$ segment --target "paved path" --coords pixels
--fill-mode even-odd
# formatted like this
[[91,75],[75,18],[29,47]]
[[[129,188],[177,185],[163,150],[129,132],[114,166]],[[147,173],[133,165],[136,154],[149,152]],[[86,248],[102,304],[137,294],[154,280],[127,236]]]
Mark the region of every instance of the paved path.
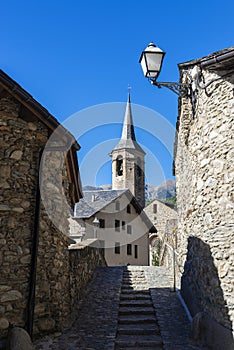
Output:
[[[189,331],[190,325],[188,319],[175,292],[171,292],[172,282],[170,275],[166,269],[155,267],[139,267],[130,266],[126,267],[105,267],[97,268],[93,278],[88,287],[86,295],[81,305],[78,318],[72,327],[57,337],[46,337],[34,343],[36,350],[116,350],[124,338],[119,338],[119,331],[123,325],[118,322],[123,315],[120,311],[124,301],[121,292],[121,286],[126,287],[126,268],[129,274],[133,274],[140,270],[143,278],[145,278],[144,287],[140,286],[143,290],[147,289],[150,291],[151,301],[156,311],[157,324],[160,332],[156,331],[158,339],[163,342],[163,346],[159,345],[158,348],[166,350],[194,350],[199,348],[192,346],[189,341]],[[122,342],[122,349],[129,348]],[[137,349],[133,341],[131,349]],[[129,310],[122,309],[123,312],[128,312]]]

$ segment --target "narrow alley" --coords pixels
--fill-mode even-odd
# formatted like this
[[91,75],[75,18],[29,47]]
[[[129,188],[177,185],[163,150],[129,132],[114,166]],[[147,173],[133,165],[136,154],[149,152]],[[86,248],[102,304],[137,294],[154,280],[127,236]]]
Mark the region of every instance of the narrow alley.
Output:
[[81,303],[79,315],[72,328],[52,337],[47,336],[35,342],[35,350],[111,350],[142,349],[186,350],[199,349],[190,344],[189,335],[190,323],[176,294],[172,290],[172,280],[169,271],[161,267],[137,266],[130,266],[126,267],[101,267],[96,269],[92,280],[89,284],[85,295]]

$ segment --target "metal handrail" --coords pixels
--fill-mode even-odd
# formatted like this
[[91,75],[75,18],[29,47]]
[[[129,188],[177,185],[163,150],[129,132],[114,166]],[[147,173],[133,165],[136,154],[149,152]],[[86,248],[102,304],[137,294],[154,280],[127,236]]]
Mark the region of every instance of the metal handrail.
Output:
[[[164,248],[166,246],[170,249],[172,250],[173,254],[173,291],[176,292],[176,265],[178,266],[180,273],[182,273],[181,269],[182,265],[180,265],[177,259],[178,256],[181,256],[174,247],[169,244],[168,243],[164,241],[163,244]],[[177,258],[176,256],[177,254]],[[164,252],[163,253],[164,255]]]

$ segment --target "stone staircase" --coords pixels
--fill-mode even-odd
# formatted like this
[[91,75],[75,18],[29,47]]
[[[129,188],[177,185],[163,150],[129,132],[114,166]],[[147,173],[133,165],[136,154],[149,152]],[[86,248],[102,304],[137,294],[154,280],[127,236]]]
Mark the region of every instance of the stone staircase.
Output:
[[163,349],[163,345],[158,324],[149,289],[143,269],[139,268],[132,271],[125,267],[123,274],[119,308],[117,333],[115,343],[115,350],[121,350],[132,349],[136,350],[140,349],[144,350]]

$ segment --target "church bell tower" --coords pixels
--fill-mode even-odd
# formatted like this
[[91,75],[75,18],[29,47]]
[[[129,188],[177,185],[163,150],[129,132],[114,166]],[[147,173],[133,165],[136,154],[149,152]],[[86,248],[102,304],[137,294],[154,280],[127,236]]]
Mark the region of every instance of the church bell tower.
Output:
[[145,205],[145,163],[144,161],[145,153],[136,140],[133,122],[131,106],[130,94],[129,92],[126,108],[121,138],[119,142],[112,151],[110,155],[112,158],[112,189],[129,189],[138,201],[143,208]]

